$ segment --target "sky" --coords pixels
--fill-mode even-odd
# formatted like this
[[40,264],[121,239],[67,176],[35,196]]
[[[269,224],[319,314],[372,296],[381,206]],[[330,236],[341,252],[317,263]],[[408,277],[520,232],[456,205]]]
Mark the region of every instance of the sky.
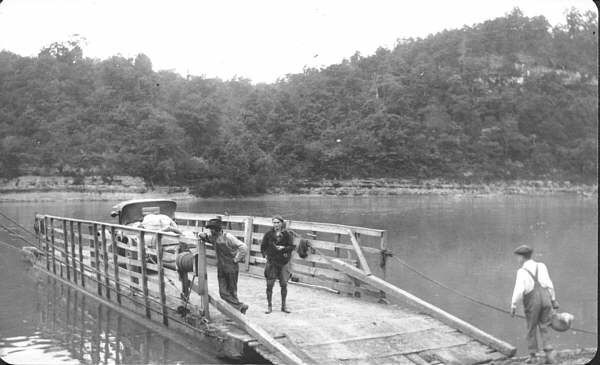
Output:
[[0,5],[0,50],[7,50],[23,56],[35,56],[44,47],[54,42],[62,42],[75,38],[83,39],[84,56],[102,59],[118,54],[129,58],[144,52],[152,61],[154,70],[172,70],[184,76],[188,74],[226,80],[236,77],[246,78],[255,83],[265,82],[270,83],[291,73],[300,73],[306,66],[319,68],[340,62],[358,52],[364,56],[372,55],[378,47],[393,49],[398,39],[423,37],[447,29],[455,29],[503,16],[517,6],[528,17],[543,15],[553,26],[565,22],[565,11],[573,7],[583,12],[589,10],[598,11],[592,0],[290,0],[163,0],[4,0]]

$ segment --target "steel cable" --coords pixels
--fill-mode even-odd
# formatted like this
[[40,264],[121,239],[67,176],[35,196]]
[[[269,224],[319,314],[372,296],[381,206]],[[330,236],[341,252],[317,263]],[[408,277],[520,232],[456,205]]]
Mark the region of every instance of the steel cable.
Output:
[[[430,277],[418,270],[414,268],[410,265],[396,256],[392,256],[392,258],[396,259],[399,263],[423,278],[441,287],[454,293],[455,294],[475,303],[497,311],[510,315],[512,313],[509,311],[494,305],[486,303],[478,299],[472,297],[448,286]],[[572,330],[579,332],[590,334],[597,335],[597,332],[588,330],[571,327]],[[517,317],[522,318],[526,318],[522,315],[516,314]]]

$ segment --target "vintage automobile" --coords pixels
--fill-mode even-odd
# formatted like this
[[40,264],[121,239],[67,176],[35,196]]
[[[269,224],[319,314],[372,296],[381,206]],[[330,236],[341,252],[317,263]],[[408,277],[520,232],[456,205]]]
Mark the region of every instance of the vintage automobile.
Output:
[[[117,219],[118,224],[138,228],[150,228],[142,225],[145,216],[152,214],[163,214],[173,221],[177,205],[175,201],[166,199],[137,199],[122,202],[112,207],[111,216]],[[166,267],[175,268],[175,260],[178,253],[184,251],[188,251],[187,245],[180,241],[179,236],[169,235],[164,235],[161,241],[163,249],[163,262]],[[144,241],[146,248],[146,261],[150,263],[157,263],[156,251],[157,247],[157,234],[146,233],[144,236]],[[115,232],[117,241],[126,244],[130,247],[138,247],[140,237],[138,231],[129,231],[122,229]],[[119,255],[137,259],[137,252],[127,250],[119,246],[118,251]],[[193,237],[193,232],[183,231],[181,235]],[[149,268],[151,274],[154,271]]]

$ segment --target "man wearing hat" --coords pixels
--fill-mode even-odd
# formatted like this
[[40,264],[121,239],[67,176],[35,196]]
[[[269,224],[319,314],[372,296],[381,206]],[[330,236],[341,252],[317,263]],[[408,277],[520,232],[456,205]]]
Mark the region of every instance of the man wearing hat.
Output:
[[272,312],[272,298],[273,288],[276,280],[279,280],[281,292],[281,312],[290,313],[286,305],[287,289],[287,283],[290,277],[290,261],[292,252],[295,247],[293,243],[293,237],[291,233],[285,229],[285,222],[282,216],[277,215],[272,218],[273,228],[266,232],[263,237],[261,244],[261,254],[267,258],[264,272],[267,283],[266,291],[268,306],[266,313],[268,314]]
[[237,296],[237,286],[239,271],[238,263],[244,260],[247,248],[245,244],[230,233],[223,232],[222,227],[222,221],[220,217],[211,219],[206,223],[205,227],[209,229],[210,233],[201,232],[199,235],[200,238],[212,244],[215,248],[217,260],[217,272],[220,297],[231,305],[239,310],[244,314],[248,310],[248,305],[240,302]]
[[549,341],[549,328],[552,317],[553,307],[558,309],[558,304],[555,298],[555,292],[545,264],[536,262],[531,258],[533,251],[528,245],[521,245],[513,251],[517,255],[520,267],[517,272],[516,280],[511,303],[511,316],[515,315],[517,304],[522,300],[526,317],[527,329],[527,339],[530,356],[526,363],[537,363],[536,354],[538,350],[537,333],[537,329],[539,329],[547,364],[551,364],[555,362],[555,353]]

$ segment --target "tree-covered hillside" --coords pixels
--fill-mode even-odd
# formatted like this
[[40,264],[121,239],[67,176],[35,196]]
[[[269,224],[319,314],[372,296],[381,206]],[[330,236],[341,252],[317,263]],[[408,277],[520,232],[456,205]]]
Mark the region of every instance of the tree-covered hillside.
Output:
[[37,57],[22,57],[7,51],[0,52],[0,173],[4,178],[26,174],[57,175],[139,175],[152,184],[188,185],[201,195],[259,193],[272,186],[286,186],[305,179],[365,177],[442,178],[449,180],[487,181],[521,179],[546,179],[585,182],[597,180],[598,89],[597,78],[597,14],[570,11],[563,24],[552,29],[544,17],[527,18],[516,8],[509,15],[469,27],[446,31],[421,39],[402,39],[393,50],[380,48],[374,55],[366,57],[356,54],[339,64],[289,75],[275,83],[255,85],[244,79],[224,80],[182,76],[170,71],[153,72],[151,60],[142,53],[132,60],[117,55],[105,60],[86,58],[78,42],[55,43],[42,50]]

